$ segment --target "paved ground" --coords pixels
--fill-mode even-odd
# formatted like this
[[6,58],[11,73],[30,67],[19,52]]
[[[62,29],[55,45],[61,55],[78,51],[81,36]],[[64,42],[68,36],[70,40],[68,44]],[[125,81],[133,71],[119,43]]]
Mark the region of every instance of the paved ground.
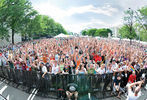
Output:
[[[30,90],[30,94],[23,91],[17,88],[14,88],[15,86],[14,87],[11,85],[10,84],[8,85],[6,80],[1,80],[0,83],[0,94],[6,98],[8,100],[56,100],[54,99],[48,98],[44,98],[36,95],[38,92],[38,90],[34,89]],[[139,98],[139,100],[147,100],[147,91],[143,90],[142,91],[142,97]],[[120,99],[119,99],[115,97],[111,97],[111,98],[102,99],[105,100],[120,100]],[[82,98],[79,99],[81,100],[89,100],[88,97],[88,95]],[[123,94],[121,97],[121,99],[122,100],[126,100],[126,98]],[[90,100],[98,100],[94,98],[93,98]],[[2,99],[0,98],[0,100],[4,100]]]

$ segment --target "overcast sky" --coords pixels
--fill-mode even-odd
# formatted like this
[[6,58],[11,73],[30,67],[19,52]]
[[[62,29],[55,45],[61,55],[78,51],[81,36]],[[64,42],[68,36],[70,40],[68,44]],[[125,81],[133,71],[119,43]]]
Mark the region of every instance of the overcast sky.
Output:
[[128,9],[129,7],[135,10],[141,8],[141,7],[146,5],[147,7],[147,0],[29,0],[31,1],[34,8],[35,9],[41,14],[50,16],[51,17],[57,22],[61,23],[66,30],[74,32],[79,32],[84,29],[89,28],[97,28],[110,27],[119,25],[124,22],[122,21],[123,15],[124,10]]

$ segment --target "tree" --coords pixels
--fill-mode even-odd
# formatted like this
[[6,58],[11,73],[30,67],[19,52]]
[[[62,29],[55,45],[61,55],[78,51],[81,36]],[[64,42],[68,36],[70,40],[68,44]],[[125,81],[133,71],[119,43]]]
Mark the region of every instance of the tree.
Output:
[[14,37],[15,33],[19,33],[21,29],[22,25],[23,27],[22,23],[26,15],[30,12],[31,8],[31,3],[27,0],[3,0],[3,3],[1,4],[2,6],[0,8],[0,21],[3,23],[2,28],[4,27],[5,29],[3,30],[7,31],[5,30],[10,30],[12,34],[12,42],[14,45]]
[[139,34],[140,38],[140,40],[147,41],[147,6],[141,8],[136,12],[137,16],[135,17],[137,22],[135,25],[135,27]]
[[132,27],[131,33],[130,34],[130,30],[127,25],[122,26],[119,30],[119,33],[122,38],[127,38],[132,39],[136,37],[137,36],[134,28]]
[[81,33],[83,35],[88,35],[86,30],[82,30]]
[[109,29],[103,28],[101,29],[97,29],[96,34],[95,32],[95,36],[106,37],[108,37],[109,32],[110,33],[112,37],[112,31]]
[[145,6],[138,10],[139,14],[140,12],[140,16],[139,16],[143,23],[141,24],[143,24],[145,29],[147,30],[147,6]]
[[[137,36],[135,30],[133,29],[134,19],[134,11],[129,8],[128,10],[124,12],[125,14],[124,18],[124,22],[125,26],[120,29],[120,31],[119,31],[122,37],[125,37],[130,39],[130,44],[132,44],[131,41],[133,39]],[[125,30],[126,33],[124,33]]]
[[36,15],[35,18],[31,19],[31,24],[29,25],[30,27],[30,31],[28,32],[31,32],[29,36],[35,38],[33,39],[37,39],[43,37],[53,36],[57,35],[61,33],[67,34],[66,30],[65,30],[61,24],[56,22],[51,18],[49,16],[43,15]]
[[32,37],[32,36],[34,32],[34,31],[38,28],[34,27],[36,23],[33,23],[34,20],[37,15],[38,14],[36,10],[31,10],[33,11],[29,12],[30,13],[26,15],[28,16],[25,16],[24,20],[22,21],[23,25],[22,23],[23,27],[20,28],[22,28],[21,31],[22,39],[26,40],[29,38],[27,37]]
[[7,26],[5,22],[4,22],[6,15],[4,16],[2,12],[1,14],[1,12],[4,7],[4,0],[1,0],[0,5],[0,39],[4,39],[8,40],[9,36]]
[[98,30],[95,28],[87,30],[87,34],[91,36],[95,36],[95,32]]
[[109,32],[110,33],[112,37],[112,31],[111,30],[107,28],[103,28],[99,29],[94,28],[94,29],[83,30],[81,31],[82,35],[96,36],[107,37],[108,37]]

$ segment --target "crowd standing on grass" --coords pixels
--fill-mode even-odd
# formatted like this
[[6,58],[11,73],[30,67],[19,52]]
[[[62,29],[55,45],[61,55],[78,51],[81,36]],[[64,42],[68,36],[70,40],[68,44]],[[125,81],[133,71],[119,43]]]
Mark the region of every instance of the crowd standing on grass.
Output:
[[[119,42],[115,40],[106,39],[86,38],[82,38],[78,37],[80,38],[56,38],[37,40],[32,41],[9,46],[6,48],[1,49],[0,54],[0,65],[3,66],[9,65],[11,69],[12,68],[21,70],[34,71],[40,71],[44,74],[42,74],[43,79],[47,73],[54,74],[61,74],[59,73],[66,74],[100,74],[113,73],[113,74],[117,73],[121,74],[116,78],[113,78],[114,82],[114,88],[116,85],[120,86],[119,81],[119,79],[123,80],[124,84],[122,85],[127,85],[127,83],[132,83],[137,81],[140,80],[139,73],[141,69],[146,69],[147,67],[147,54],[146,49],[147,45],[137,46],[131,45],[130,46],[128,42]],[[114,91],[118,90],[118,86]]]

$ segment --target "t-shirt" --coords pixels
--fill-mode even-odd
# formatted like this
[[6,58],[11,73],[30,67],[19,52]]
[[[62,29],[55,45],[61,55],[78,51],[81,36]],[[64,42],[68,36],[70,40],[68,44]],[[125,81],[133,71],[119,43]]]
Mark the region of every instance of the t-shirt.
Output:
[[42,70],[43,73],[47,72],[47,70],[46,66],[44,66],[43,65]]
[[131,82],[132,83],[136,81],[136,75],[132,75],[132,73],[129,77],[128,82]]
[[42,57],[44,63],[47,63],[47,57],[45,56]]
[[59,66],[58,65],[55,67],[56,66],[52,67],[52,73],[57,74],[59,71]]
[[89,68],[88,70],[88,74],[94,74],[95,70],[94,68]]
[[60,64],[60,69],[62,72],[64,68],[64,64]]
[[115,79],[114,80],[115,85],[120,85],[118,84],[122,81],[120,80],[118,80],[117,78]]
[[141,96],[141,92],[139,92],[137,96],[135,96],[135,92],[134,94],[131,89],[128,89],[128,96],[126,100],[136,100]]
[[110,69],[108,69],[107,68],[106,73],[112,73],[114,72]]
[[117,63],[113,64],[112,63],[112,68],[115,69],[119,68],[118,67]]
[[55,60],[58,61],[58,54],[55,55]]
[[14,66],[12,61],[8,61],[9,63],[10,68],[14,68]]
[[102,61],[102,57],[101,57],[97,55],[96,55],[92,58],[96,61],[94,62],[100,61],[98,62]]
[[127,66],[125,65],[121,67],[125,70],[127,70]]
[[99,68],[98,71],[99,74],[104,74],[105,73],[105,69],[103,68],[104,69]]

